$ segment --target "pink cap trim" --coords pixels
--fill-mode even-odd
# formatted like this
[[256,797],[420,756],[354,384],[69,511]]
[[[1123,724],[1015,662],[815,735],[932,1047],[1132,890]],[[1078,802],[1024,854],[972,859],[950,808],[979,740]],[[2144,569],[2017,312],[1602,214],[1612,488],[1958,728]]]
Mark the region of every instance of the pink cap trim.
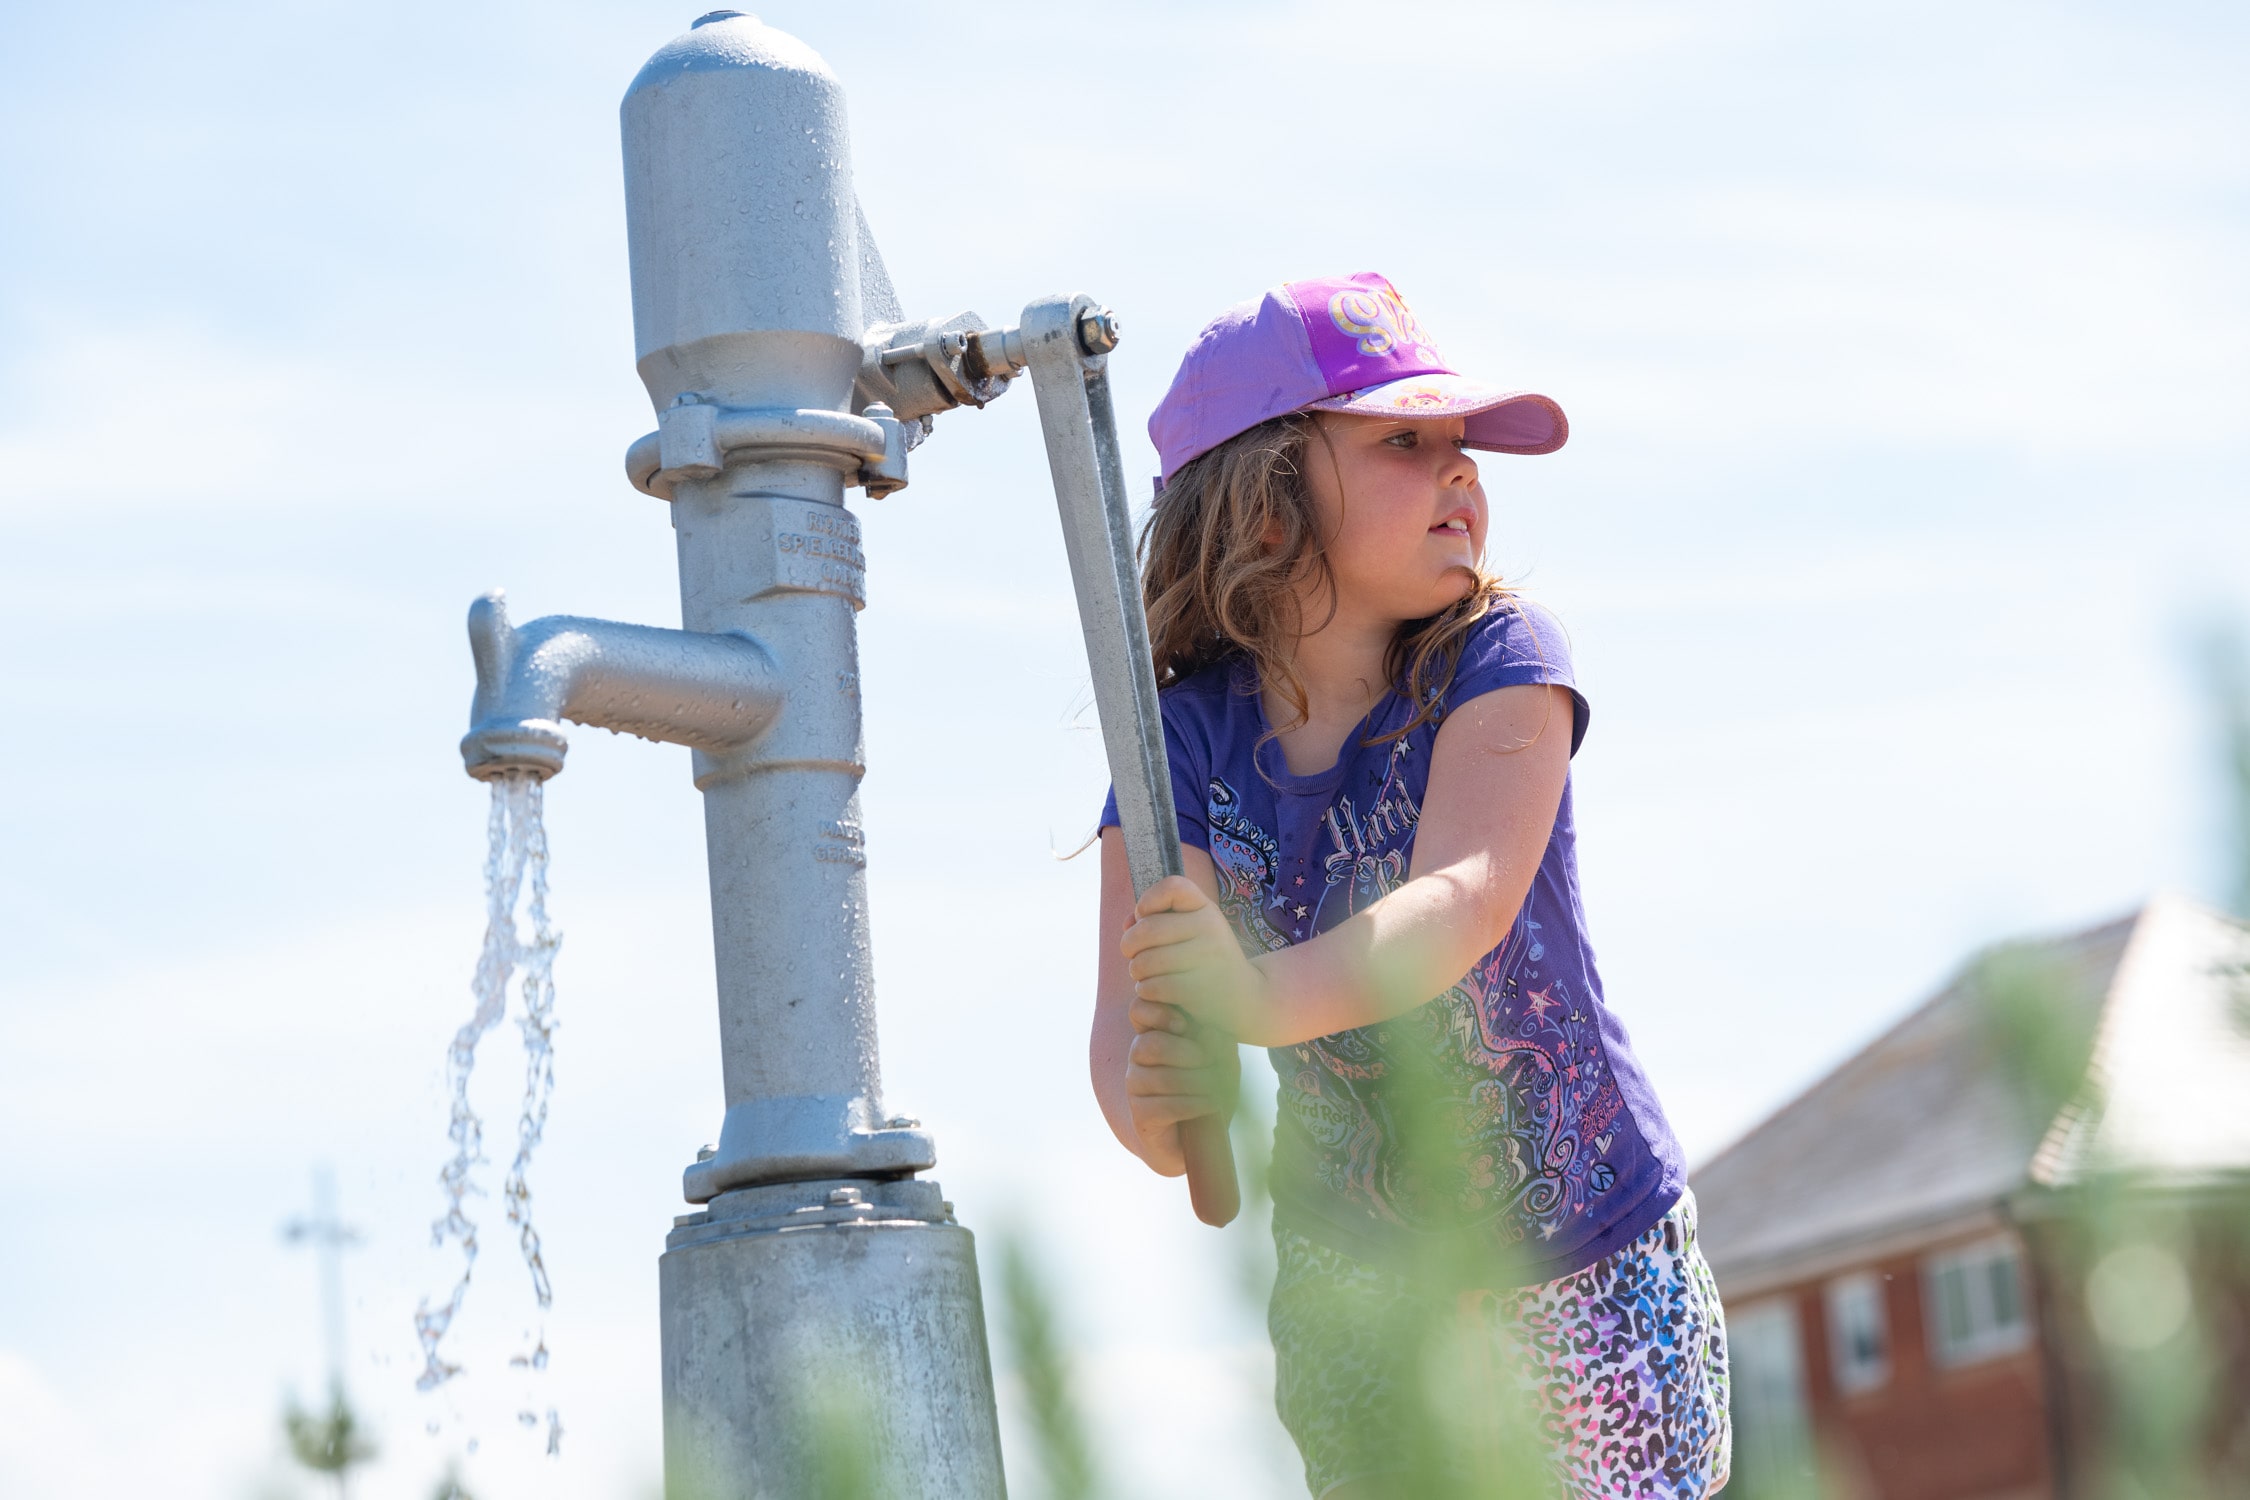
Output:
[[1367,389],[1308,403],[1306,409],[1409,419],[1465,418],[1465,442],[1472,448],[1522,455],[1543,455],[1560,449],[1568,439],[1568,421],[1559,404],[1545,395],[1517,390],[1507,390],[1454,373],[1430,373],[1406,377]]

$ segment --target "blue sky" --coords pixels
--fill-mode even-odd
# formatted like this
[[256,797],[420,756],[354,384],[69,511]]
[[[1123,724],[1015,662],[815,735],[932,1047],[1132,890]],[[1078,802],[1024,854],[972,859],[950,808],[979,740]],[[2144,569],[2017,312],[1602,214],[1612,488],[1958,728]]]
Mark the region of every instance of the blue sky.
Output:
[[[850,93],[860,194],[909,311],[1006,320],[1036,295],[1085,288],[1121,311],[1121,415],[1135,429],[1203,319],[1282,277],[1372,266],[1392,276],[1461,368],[1550,391],[1571,411],[1573,443],[1550,460],[1488,460],[1496,563],[1565,618],[1595,718],[1576,769],[1587,902],[1609,989],[1693,1154],[1705,1157],[1914,1002],[1982,942],[2107,919],[2163,886],[2222,892],[2216,777],[2188,648],[2250,585],[2249,19],[2226,5],[1720,4],[766,6],[762,14],[824,53]],[[693,17],[651,4],[18,4],[0,85],[0,774],[0,1492],[240,1496],[272,1489],[279,1398],[318,1379],[313,1268],[276,1235],[327,1161],[368,1244],[349,1258],[355,1383],[386,1444],[366,1497],[413,1496],[474,1437],[478,1494],[644,1494],[657,1473],[654,1260],[685,1163],[719,1118],[699,813],[682,753],[582,732],[549,801],[562,951],[556,1109],[536,1182],[557,1289],[544,1391],[520,1391],[502,1365],[530,1305],[520,1273],[488,1256],[462,1334],[471,1375],[435,1405],[412,1395],[410,1309],[447,1271],[423,1246],[445,1139],[440,1067],[476,951],[483,799],[454,756],[471,682],[461,616],[476,592],[504,584],[516,610],[677,623],[671,540],[660,505],[625,487],[621,453],[652,421],[632,366],[614,107],[641,60]],[[867,828],[889,1091],[937,1132],[941,1179],[973,1229],[1030,1234],[1062,1275],[1102,1436],[1141,1495],[1288,1492],[1233,1271],[1241,1252],[1111,1144],[1083,1083],[1094,871],[1052,857],[1084,836],[1104,782],[1033,411],[1022,395],[943,419],[903,495],[866,505]],[[549,1464],[511,1418],[524,1399],[562,1408],[565,1457]],[[514,1059],[502,1039],[479,1080],[492,1118],[509,1113]],[[979,944],[958,938],[962,905],[999,917]]]

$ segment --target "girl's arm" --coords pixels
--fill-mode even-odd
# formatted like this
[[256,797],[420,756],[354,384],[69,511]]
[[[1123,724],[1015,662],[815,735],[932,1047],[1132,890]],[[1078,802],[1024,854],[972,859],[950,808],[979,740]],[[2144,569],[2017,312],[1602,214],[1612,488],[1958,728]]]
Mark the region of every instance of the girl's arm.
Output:
[[[1136,991],[1119,940],[1135,918],[1132,886],[1121,834],[1114,826],[1100,831],[1101,893],[1096,1005],[1090,1041],[1090,1066],[1094,1090],[1107,1121],[1120,1142],[1164,1176],[1180,1176],[1185,1170],[1177,1130],[1178,1121],[1231,1111],[1239,1061],[1234,1044],[1200,1029],[1186,1035],[1173,1028],[1137,1032],[1129,1018]],[[1207,853],[1190,845],[1182,847],[1188,887],[1218,915],[1216,871]],[[1142,1007],[1156,1015],[1177,1017],[1157,1006]]]
[[[1408,880],[1365,910],[1315,939],[1251,960],[1242,955],[1210,895],[1187,881],[1163,880],[1146,892],[1122,941],[1138,998],[1179,1007],[1256,1045],[1283,1046],[1388,1019],[1425,1003],[1454,985],[1510,931],[1547,847],[1568,771],[1574,705],[1566,689],[1545,684],[1505,687],[1470,700],[1450,713],[1437,734]],[[1148,1004],[1127,1012],[1131,1024],[1170,1030],[1165,1011]]]

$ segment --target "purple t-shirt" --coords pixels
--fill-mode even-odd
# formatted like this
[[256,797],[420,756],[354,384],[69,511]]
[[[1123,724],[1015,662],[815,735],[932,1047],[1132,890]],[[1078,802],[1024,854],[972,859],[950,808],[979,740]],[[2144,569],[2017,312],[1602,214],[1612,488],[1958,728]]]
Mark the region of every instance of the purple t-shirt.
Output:
[[[1416,1272],[1442,1244],[1446,1266],[1491,1266],[1494,1284],[1535,1284],[1580,1270],[1652,1228],[1679,1198],[1687,1178],[1681,1153],[1620,1023],[1605,1005],[1579,897],[1571,789],[1566,784],[1553,832],[1513,930],[1445,994],[1393,1020],[1269,1051],[1280,1080],[1273,1186],[1277,1221],[1354,1258]],[[1248,952],[1277,950],[1335,927],[1406,880],[1438,724],[1369,745],[1412,717],[1402,693],[1390,691],[1346,742],[1336,766],[1315,775],[1292,775],[1268,730],[1252,664],[1238,655],[1165,690],[1162,703],[1181,841],[1209,852],[1217,868],[1222,907]],[[1505,686],[1551,682],[1571,689],[1573,753],[1588,722],[1560,626],[1547,611],[1514,599],[1478,623],[1465,644],[1443,710]],[[1118,822],[1112,793],[1102,826]]]

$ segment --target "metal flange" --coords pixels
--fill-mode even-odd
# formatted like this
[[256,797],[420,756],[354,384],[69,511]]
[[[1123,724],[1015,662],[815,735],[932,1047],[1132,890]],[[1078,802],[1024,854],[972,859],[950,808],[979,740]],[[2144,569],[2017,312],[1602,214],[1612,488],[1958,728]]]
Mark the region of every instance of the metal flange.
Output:
[[693,398],[685,395],[660,415],[658,431],[643,436],[629,447],[625,462],[628,480],[644,493],[670,502],[679,479],[709,479],[722,472],[732,454],[755,448],[763,457],[804,459],[836,467],[858,480],[863,470],[895,464],[899,479],[889,490],[903,485],[904,435],[887,411],[872,406],[864,417],[831,410],[727,407]]

